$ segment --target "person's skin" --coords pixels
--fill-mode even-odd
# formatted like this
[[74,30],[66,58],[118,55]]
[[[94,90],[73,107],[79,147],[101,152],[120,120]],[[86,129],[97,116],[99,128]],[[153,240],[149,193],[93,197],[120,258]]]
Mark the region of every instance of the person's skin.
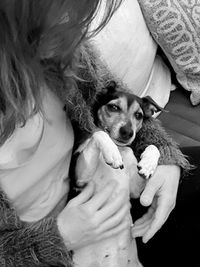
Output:
[[148,242],[162,226],[175,206],[180,176],[180,167],[173,165],[161,165],[157,167],[157,168],[153,176],[149,179],[143,192],[140,197],[140,203],[144,206],[149,206],[148,212],[135,222],[132,228],[132,233],[133,237],[141,237],[144,243]]
[[127,196],[127,192],[124,190],[120,191],[116,196],[114,201],[110,201],[111,196],[115,191],[117,183],[114,181],[110,181],[97,193],[95,193],[95,187],[93,182],[90,182],[84,190],[76,197],[70,201],[58,217],[57,222],[60,233],[63,238],[67,248],[70,250],[75,250],[93,243],[117,234],[129,227],[131,223],[127,216],[130,211],[130,205]]

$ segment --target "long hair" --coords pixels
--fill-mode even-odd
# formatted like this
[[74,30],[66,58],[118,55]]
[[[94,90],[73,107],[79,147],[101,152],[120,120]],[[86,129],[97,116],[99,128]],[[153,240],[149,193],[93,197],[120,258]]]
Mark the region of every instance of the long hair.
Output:
[[[42,111],[42,91],[45,85],[52,90],[61,98],[66,105],[69,114],[78,114],[73,118],[78,121],[85,127],[89,127],[86,121],[90,117],[84,116],[83,109],[87,110],[87,101],[84,100],[84,93],[80,91],[87,90],[87,83],[83,86],[78,86],[83,77],[79,77],[79,74],[86,72],[79,70],[89,67],[90,71],[93,67],[90,59],[87,64],[87,50],[81,48],[81,44],[104,27],[120,4],[122,0],[1,0],[0,3],[0,145],[13,133],[17,126],[23,127],[29,117],[36,112]],[[89,28],[98,11],[101,4],[105,4],[105,11],[101,21],[97,27],[90,32]]]

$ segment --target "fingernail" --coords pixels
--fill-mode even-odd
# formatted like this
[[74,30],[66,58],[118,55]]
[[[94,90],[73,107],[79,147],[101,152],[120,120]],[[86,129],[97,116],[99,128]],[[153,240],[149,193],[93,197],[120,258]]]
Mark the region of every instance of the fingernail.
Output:
[[145,245],[148,241],[148,239],[144,238],[142,238],[142,241]]
[[151,199],[147,197],[142,197],[140,202],[142,202],[140,203],[144,206],[149,206],[151,203]]

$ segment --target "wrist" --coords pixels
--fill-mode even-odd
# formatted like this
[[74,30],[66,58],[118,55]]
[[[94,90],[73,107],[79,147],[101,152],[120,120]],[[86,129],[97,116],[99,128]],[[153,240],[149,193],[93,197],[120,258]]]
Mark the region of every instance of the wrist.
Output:
[[69,223],[63,218],[62,214],[60,214],[57,219],[57,227],[61,237],[62,238],[65,245],[68,251],[69,250],[74,250],[74,247],[70,239],[70,234],[72,231],[70,230]]

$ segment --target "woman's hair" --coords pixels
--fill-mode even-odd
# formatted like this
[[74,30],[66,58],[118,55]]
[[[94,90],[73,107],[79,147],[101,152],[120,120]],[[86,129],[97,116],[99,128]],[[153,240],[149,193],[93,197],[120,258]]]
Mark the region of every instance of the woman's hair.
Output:
[[[87,121],[90,116],[86,116],[84,110],[87,110],[87,101],[84,100],[84,93],[81,91],[87,91],[87,83],[82,80],[86,77],[78,77],[83,73],[87,73],[83,68],[88,68],[88,76],[95,74],[95,65],[87,54],[89,50],[81,47],[81,44],[104,27],[122,0],[1,0],[0,3],[0,145],[14,132],[16,126],[23,126],[28,118],[35,112],[42,111],[42,95],[44,86],[48,86],[52,90],[61,98],[66,105],[69,114],[78,114],[72,118],[76,120],[85,127],[90,127]],[[91,24],[102,4],[104,7],[104,14],[98,26],[90,32]]]

